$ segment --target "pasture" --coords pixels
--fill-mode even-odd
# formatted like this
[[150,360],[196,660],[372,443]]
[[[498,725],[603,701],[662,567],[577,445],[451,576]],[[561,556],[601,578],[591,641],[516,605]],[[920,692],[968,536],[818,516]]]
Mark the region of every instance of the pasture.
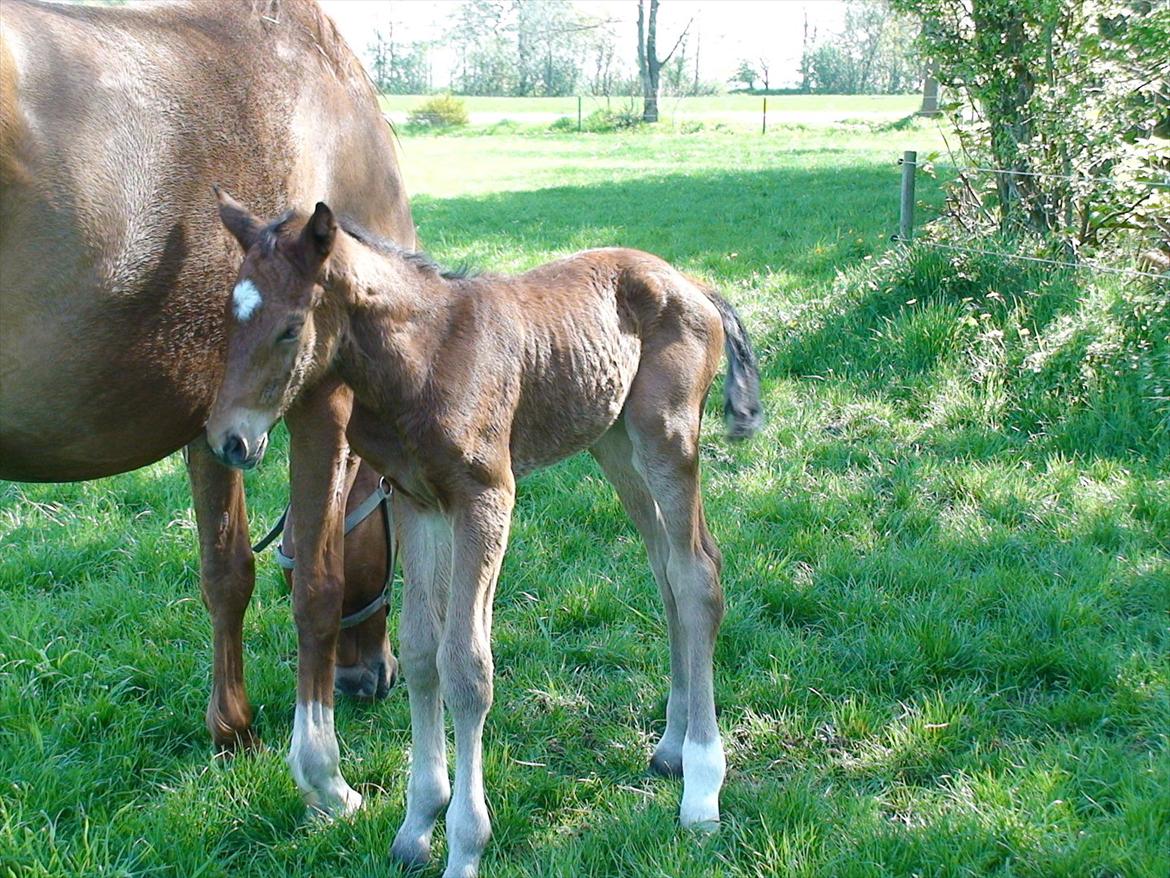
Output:
[[[404,136],[402,162],[423,244],[441,261],[514,272],[582,247],[617,244],[648,249],[720,287],[742,313],[760,355],[769,425],[752,443],[727,445],[712,401],[704,429],[704,482],[710,526],[724,553],[728,611],[716,654],[716,697],[729,762],[721,833],[706,839],[677,828],[679,785],[647,774],[651,742],[664,723],[668,649],[658,596],[635,531],[590,458],[578,458],[523,481],[495,607],[496,699],[485,736],[485,769],[495,833],[482,865],[489,876],[1163,876],[1170,873],[1170,373],[1166,302],[1155,292],[925,252],[890,252],[897,216],[897,155],[936,144],[929,128],[855,124],[768,133]],[[227,763],[211,756],[202,719],[207,697],[210,624],[198,596],[195,526],[179,457],[124,476],[81,485],[0,485],[0,876],[380,876],[396,874],[386,854],[404,807],[409,714],[404,686],[374,706],[339,700],[337,723],[345,774],[367,803],[353,819],[327,826],[308,822],[283,760],[291,732],[297,641],[276,565],[263,558],[246,627],[249,688],[266,751]],[[254,535],[276,518],[285,501],[284,435],[279,429],[267,461],[247,477]],[[936,207],[942,196],[923,178],[919,198]]]

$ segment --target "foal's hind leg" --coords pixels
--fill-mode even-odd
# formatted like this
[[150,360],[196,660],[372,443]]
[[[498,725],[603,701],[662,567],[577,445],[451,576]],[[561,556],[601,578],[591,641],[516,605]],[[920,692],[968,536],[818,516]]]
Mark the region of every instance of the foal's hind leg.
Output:
[[687,726],[688,704],[688,667],[683,634],[679,623],[677,603],[668,581],[667,570],[669,551],[666,531],[658,508],[634,462],[634,449],[622,419],[590,449],[618,494],[622,504],[637,528],[646,546],[649,562],[663,600],[669,636],[671,680],[666,713],[666,729],[651,758],[650,765],[652,770],[665,776],[682,777],[682,752]]
[[436,661],[442,620],[445,614],[451,557],[451,538],[449,525],[440,512],[421,510],[396,491],[393,503],[403,567],[404,589],[399,635],[399,657],[406,680],[410,704],[412,744],[406,815],[391,847],[391,857],[408,866],[423,866],[430,860],[431,838],[437,817],[450,800],[445,734]]
[[201,436],[188,446],[187,466],[199,535],[201,592],[212,619],[213,633],[213,680],[206,721],[216,749],[224,750],[253,746],[255,741],[251,728],[252,713],[245,690],[244,680],[242,631],[244,614],[254,589],[254,561],[248,533],[241,471],[227,468],[214,459],[205,439]]
[[[667,580],[676,603],[687,668],[687,725],[682,750],[684,789],[679,818],[684,826],[711,828],[719,821],[719,794],[725,774],[725,759],[716,720],[713,692],[713,658],[715,639],[725,610],[719,578],[720,558],[705,524],[699,487],[698,437],[703,393],[711,376],[681,375],[663,369],[655,372],[656,381],[643,381],[640,372],[626,406],[626,420],[634,450],[634,461],[660,511],[668,545]],[[658,383],[665,378],[684,384],[688,377],[695,382],[695,387],[674,387],[675,393],[663,393]],[[665,400],[691,397],[685,405],[671,407]]]

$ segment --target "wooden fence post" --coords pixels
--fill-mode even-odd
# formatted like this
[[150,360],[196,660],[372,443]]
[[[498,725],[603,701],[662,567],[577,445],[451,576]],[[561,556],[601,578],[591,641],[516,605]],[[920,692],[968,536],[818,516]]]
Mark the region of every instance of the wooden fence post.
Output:
[[916,151],[905,151],[901,160],[902,169],[899,234],[899,240],[906,243],[912,241],[913,229],[914,199],[915,189]]
[[766,95],[763,99],[762,128],[761,134],[766,134],[767,114],[767,98]]
[[582,130],[582,97],[578,94],[577,101],[577,131],[579,134]]

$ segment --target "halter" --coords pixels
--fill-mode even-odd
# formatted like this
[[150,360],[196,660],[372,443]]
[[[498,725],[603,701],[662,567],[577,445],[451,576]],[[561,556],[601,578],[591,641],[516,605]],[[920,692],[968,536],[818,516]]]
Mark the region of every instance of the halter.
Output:
[[[391,589],[396,559],[396,542],[393,535],[393,523],[391,499],[394,489],[383,476],[373,492],[356,508],[345,517],[343,534],[347,535],[380,507],[384,510],[384,518],[387,555],[386,575],[384,589],[376,598],[360,610],[342,617],[340,621],[340,629],[346,629],[361,624],[383,608],[389,610],[391,603]],[[271,530],[251,550],[257,554],[266,549],[282,532],[291,506],[287,506]],[[284,552],[282,544],[278,543],[274,548],[275,561],[285,570],[294,570],[296,560]]]

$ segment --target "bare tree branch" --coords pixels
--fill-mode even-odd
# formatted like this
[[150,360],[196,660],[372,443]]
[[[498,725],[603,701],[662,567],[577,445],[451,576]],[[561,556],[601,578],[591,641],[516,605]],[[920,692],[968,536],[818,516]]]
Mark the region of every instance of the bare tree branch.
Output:
[[693,16],[685,27],[671,50],[659,63],[659,64],[663,66],[668,62],[683,40],[686,36],[689,29],[694,20]]

